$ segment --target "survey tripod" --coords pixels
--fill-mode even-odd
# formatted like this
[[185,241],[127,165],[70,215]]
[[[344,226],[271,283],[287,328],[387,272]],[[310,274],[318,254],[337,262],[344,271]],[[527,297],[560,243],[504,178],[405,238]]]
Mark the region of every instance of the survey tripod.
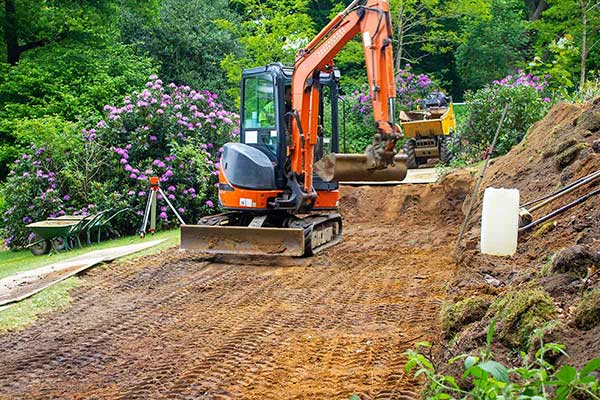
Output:
[[140,238],[143,238],[146,234],[146,229],[148,224],[148,220],[150,220],[150,228],[149,232],[153,234],[156,230],[156,218],[158,194],[160,194],[181,223],[181,225],[186,225],[182,218],[168,198],[160,187],[159,184],[159,179],[156,175],[149,178],[150,188],[145,209],[142,226],[139,233]]

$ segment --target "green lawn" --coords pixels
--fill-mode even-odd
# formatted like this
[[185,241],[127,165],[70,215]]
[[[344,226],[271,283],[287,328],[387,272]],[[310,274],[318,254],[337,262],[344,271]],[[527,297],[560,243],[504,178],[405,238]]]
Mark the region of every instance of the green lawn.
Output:
[[[0,334],[11,331],[19,330],[36,321],[39,317],[64,307],[71,302],[70,290],[79,286],[82,280],[75,276],[48,288],[31,297],[0,311]],[[35,268],[66,259],[92,251],[106,248],[138,243],[141,241],[138,236],[131,236],[104,242],[100,244],[57,254],[42,256],[33,256],[28,250],[12,251],[0,251],[0,279],[18,272]],[[155,253],[167,248],[179,245],[179,229],[161,232],[147,236],[144,241],[166,239],[166,241],[157,246],[132,254],[121,259],[135,258]]]
[[16,331],[24,328],[36,320],[43,315],[64,307],[70,303],[71,299],[68,291],[80,285],[81,281],[80,278],[74,276],[51,287],[40,292],[33,296],[5,309],[0,312],[0,334],[11,331]]
[[[12,250],[0,251],[0,279],[14,274],[18,272],[29,270],[87,253],[91,251],[132,244],[141,242],[138,236],[130,236],[104,242],[97,244],[66,252],[62,252],[55,254],[40,256],[35,256],[28,250],[10,251]],[[143,240],[167,239],[165,243],[132,255],[129,257],[138,257],[142,255],[153,253],[168,247],[177,246],[179,243],[179,229],[159,232],[153,235],[149,235]]]

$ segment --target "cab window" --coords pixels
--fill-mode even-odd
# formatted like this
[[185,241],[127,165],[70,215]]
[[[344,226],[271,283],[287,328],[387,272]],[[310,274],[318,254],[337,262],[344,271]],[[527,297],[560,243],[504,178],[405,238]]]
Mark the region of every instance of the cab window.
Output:
[[276,113],[274,84],[272,76],[268,74],[261,75],[245,78],[244,91],[244,116],[243,125],[244,129],[261,128],[275,128],[276,124]]

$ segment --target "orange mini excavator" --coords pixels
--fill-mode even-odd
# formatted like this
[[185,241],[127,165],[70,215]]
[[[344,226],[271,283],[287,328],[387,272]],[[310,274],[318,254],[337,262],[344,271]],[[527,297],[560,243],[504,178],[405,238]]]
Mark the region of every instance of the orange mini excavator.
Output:
[[[216,254],[282,255],[300,256],[313,254],[341,241],[342,219],[336,212],[339,202],[338,181],[400,181],[406,176],[406,157],[396,153],[396,142],[401,136],[401,130],[394,120],[395,89],[389,4],[387,0],[356,0],[337,16],[304,48],[299,50],[293,67],[284,67],[279,63],[243,71],[241,89],[240,142],[225,144],[220,162],[219,179],[219,201],[225,213],[202,218],[197,225],[183,225],[181,231],[181,247]],[[338,72],[334,67],[333,57],[354,37],[361,33],[375,121],[375,130],[372,143],[363,154],[338,154]]]

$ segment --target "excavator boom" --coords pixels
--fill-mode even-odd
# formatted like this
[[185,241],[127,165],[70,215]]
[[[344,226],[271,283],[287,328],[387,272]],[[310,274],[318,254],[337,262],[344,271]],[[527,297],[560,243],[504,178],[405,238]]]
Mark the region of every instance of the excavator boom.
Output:
[[401,131],[394,121],[395,84],[393,70],[392,32],[388,0],[369,0],[363,5],[356,0],[337,16],[303,49],[298,52],[295,64],[295,70],[292,82],[292,99],[293,111],[300,117],[292,121],[292,136],[291,169],[305,177],[304,186],[306,192],[310,193],[312,186],[313,157],[318,128],[317,103],[318,91],[315,77],[321,72],[332,71],[334,63],[333,58],[356,34],[361,34],[376,130],[373,136],[373,142],[362,156],[344,157],[322,162],[318,169],[324,178],[335,180],[345,177],[351,180],[360,180],[365,176],[381,176],[386,178],[393,174],[393,180],[403,180],[406,174],[406,168],[401,165],[390,170],[387,174],[376,174],[368,171],[393,167],[398,163],[405,164],[405,160],[396,158],[395,142],[401,137]]

